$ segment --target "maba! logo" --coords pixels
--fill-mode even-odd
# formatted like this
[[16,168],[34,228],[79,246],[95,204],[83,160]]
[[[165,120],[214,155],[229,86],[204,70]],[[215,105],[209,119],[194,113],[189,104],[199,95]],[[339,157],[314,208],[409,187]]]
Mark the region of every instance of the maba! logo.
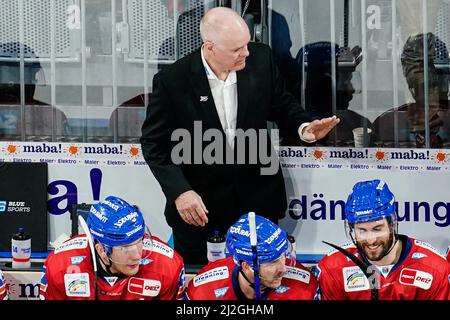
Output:
[[314,159],[320,161],[325,159],[326,158],[327,152],[320,149],[317,149],[313,151],[312,155]]

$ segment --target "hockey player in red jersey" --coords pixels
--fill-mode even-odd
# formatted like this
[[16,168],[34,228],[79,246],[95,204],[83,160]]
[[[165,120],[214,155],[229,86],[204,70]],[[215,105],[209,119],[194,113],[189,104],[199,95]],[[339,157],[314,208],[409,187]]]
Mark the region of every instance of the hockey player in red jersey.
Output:
[[450,263],[450,246],[448,246],[446,256],[447,261]]
[[5,278],[1,270],[0,271],[0,300],[8,300],[8,293],[6,289],[6,283]]
[[[186,294],[186,298],[192,300],[252,300],[256,298],[255,288],[257,283],[254,276],[254,262],[252,249],[250,242],[249,220],[247,214],[241,217],[228,231],[226,237],[227,248],[231,256],[210,263],[201,269],[199,273],[190,281]],[[288,249],[289,245],[286,232],[270,221],[256,214],[256,226],[257,244],[256,248],[259,272],[260,299],[265,300],[313,300],[317,287],[317,282],[313,274],[299,263],[292,259]]]
[[347,235],[352,239],[353,243],[340,248],[333,245],[337,250],[326,255],[319,263],[316,270],[316,275],[319,282],[319,288],[316,299],[355,300],[440,300],[449,298],[450,287],[449,283],[450,271],[449,265],[441,254],[429,244],[397,233],[397,220],[395,199],[385,182],[378,180],[357,182],[348,198],[345,206]]
[[40,292],[41,299],[56,300],[65,299],[132,300],[147,300],[158,299],[165,300],[181,298],[184,291],[185,280],[183,260],[179,254],[158,238],[151,236],[141,212],[122,199],[111,196],[92,206],[89,213],[87,224],[89,231],[84,235],[75,236],[58,246],[47,258],[44,265],[41,281]]

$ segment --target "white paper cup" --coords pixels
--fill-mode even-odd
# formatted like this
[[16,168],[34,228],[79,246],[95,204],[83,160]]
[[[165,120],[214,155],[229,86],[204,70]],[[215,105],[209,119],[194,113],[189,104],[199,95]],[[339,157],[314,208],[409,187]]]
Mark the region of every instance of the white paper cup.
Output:
[[[355,147],[365,147],[364,142],[364,127],[359,127],[352,130],[353,131],[354,143]],[[368,137],[367,136],[367,141],[370,141],[370,135],[372,131],[370,128],[366,128]]]

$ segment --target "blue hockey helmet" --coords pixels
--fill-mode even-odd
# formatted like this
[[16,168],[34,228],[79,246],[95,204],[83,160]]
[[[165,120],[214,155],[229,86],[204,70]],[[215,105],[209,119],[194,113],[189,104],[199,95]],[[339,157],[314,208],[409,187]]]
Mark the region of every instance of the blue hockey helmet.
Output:
[[[288,241],[286,232],[271,221],[259,215],[255,215],[255,221],[257,237],[257,249],[258,261],[260,264],[276,260],[284,254],[286,255],[288,250]],[[253,257],[252,248],[250,242],[250,232],[248,214],[243,214],[238,221],[229,228],[226,237],[226,241],[227,249],[234,260],[238,265],[243,260],[253,267]]]
[[146,231],[145,221],[141,212],[136,208],[121,198],[113,196],[108,196],[105,200],[91,206],[87,221],[87,224],[94,239],[103,244],[109,247],[126,245],[134,242],[142,238]]
[[384,181],[376,179],[377,180],[359,182],[354,185],[352,192],[348,197],[345,207],[346,221],[351,224],[375,221],[385,218],[391,218],[391,224],[395,220],[396,216],[395,199],[393,193],[389,190],[388,186]]

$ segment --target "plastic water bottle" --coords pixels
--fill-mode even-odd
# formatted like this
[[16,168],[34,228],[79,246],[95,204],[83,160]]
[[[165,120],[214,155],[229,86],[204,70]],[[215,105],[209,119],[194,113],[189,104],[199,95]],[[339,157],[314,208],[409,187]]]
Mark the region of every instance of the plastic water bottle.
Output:
[[218,230],[215,230],[213,236],[207,238],[207,257],[210,262],[218,260],[226,257],[225,253],[226,247],[225,237],[221,235],[220,235]]
[[24,232],[24,228],[18,228],[17,233],[13,234],[11,242],[12,254],[12,268],[31,268],[31,239],[30,235]]

